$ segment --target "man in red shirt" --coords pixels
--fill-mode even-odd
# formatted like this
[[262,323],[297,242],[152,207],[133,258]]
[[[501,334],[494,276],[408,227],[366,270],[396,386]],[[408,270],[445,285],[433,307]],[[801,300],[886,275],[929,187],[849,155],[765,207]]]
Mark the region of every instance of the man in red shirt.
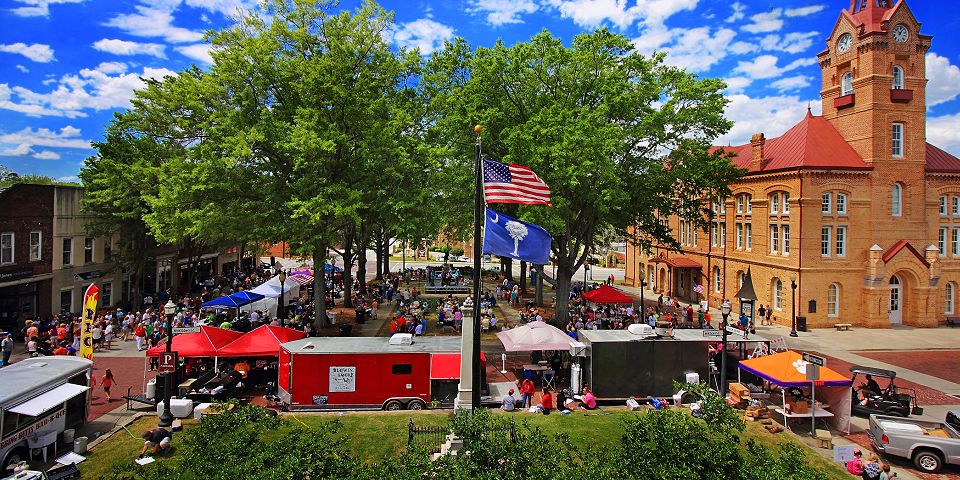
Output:
[[520,389],[522,395],[522,399],[521,408],[528,408],[532,406],[532,398],[535,391],[535,386],[533,382],[530,378],[526,378],[522,383]]

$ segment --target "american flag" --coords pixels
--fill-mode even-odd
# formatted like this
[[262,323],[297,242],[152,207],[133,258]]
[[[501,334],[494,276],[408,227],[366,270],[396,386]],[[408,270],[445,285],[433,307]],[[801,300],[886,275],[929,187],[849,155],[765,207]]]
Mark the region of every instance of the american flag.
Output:
[[542,204],[551,206],[550,201],[550,188],[530,169],[522,166],[497,162],[484,159],[483,166],[485,199],[487,203],[501,203]]
[[704,289],[703,285],[698,284],[694,284],[694,292],[698,293],[699,294],[704,294]]

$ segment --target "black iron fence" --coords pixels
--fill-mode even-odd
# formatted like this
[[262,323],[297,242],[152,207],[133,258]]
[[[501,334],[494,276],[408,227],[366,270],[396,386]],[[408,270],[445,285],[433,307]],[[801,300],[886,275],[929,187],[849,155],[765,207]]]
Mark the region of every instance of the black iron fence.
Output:
[[[451,431],[449,427],[440,427],[416,426],[411,418],[408,424],[408,447],[416,446],[424,448],[431,453],[435,453],[440,451],[441,447],[446,441],[446,437]],[[511,421],[510,425],[502,427],[492,428],[486,433],[491,434],[505,433],[509,435],[510,440],[513,444],[518,442],[518,436],[516,432],[515,424]]]

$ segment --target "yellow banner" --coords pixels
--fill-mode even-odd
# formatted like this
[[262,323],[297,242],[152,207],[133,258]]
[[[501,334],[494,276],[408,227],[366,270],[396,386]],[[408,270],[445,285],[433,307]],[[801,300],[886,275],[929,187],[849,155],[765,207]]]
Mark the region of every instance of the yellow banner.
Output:
[[96,314],[96,310],[99,294],[99,289],[95,284],[91,284],[86,291],[84,296],[82,322],[81,338],[80,355],[84,358],[92,360],[93,355],[92,332],[93,324]]

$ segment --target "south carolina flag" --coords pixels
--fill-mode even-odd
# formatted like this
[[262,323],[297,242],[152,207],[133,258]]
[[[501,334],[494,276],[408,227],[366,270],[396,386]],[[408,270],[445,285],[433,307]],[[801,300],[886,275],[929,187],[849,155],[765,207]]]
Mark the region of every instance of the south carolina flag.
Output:
[[534,224],[523,222],[499,213],[488,208],[486,212],[486,219],[483,248],[482,252],[516,259],[536,265],[544,265],[548,263],[552,238],[546,230]]

